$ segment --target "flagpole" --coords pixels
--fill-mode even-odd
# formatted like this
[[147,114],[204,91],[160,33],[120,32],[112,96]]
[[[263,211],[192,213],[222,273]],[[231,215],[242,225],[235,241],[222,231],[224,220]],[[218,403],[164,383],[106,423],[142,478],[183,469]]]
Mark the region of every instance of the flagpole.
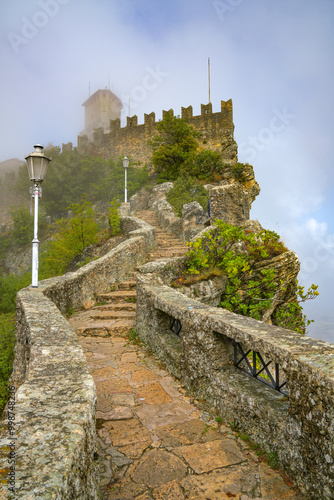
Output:
[[208,80],[209,96],[209,103],[211,103],[211,98],[210,83],[210,57],[208,57]]

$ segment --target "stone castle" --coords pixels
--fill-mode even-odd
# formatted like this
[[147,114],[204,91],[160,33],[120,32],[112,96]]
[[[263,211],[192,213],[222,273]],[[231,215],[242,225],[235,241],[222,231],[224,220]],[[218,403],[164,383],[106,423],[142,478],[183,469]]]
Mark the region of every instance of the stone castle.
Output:
[[[84,102],[85,112],[85,129],[78,137],[78,152],[96,155],[117,160],[122,156],[127,156],[131,158],[134,164],[141,165],[147,164],[151,156],[151,150],[147,142],[155,136],[157,123],[154,112],[144,115],[144,124],[138,124],[138,116],[127,117],[126,127],[121,127],[120,113],[122,108],[120,99],[107,89],[97,91]],[[181,108],[181,117],[184,119],[200,133],[200,140],[203,148],[220,152],[226,163],[234,163],[237,159],[237,145],[234,139],[233,108],[231,99],[227,101],[221,101],[221,112],[212,112],[212,103],[201,104],[201,114],[194,117],[192,106]],[[174,116],[174,110],[162,111],[163,118],[168,112]],[[63,145],[63,150],[67,149],[69,145]]]

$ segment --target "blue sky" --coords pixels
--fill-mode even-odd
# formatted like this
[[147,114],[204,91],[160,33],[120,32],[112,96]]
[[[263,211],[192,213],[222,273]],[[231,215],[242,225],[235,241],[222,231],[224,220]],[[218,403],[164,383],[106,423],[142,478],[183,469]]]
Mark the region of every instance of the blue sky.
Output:
[[200,103],[208,103],[207,60],[211,60],[211,99],[214,111],[220,111],[220,100],[233,99],[235,136],[239,146],[239,160],[253,164],[256,177],[261,187],[261,193],[253,205],[251,217],[259,220],[264,227],[277,231],[300,258],[302,266],[301,278],[304,285],[319,284],[320,298],[305,305],[306,314],[317,321],[309,328],[311,336],[334,342],[334,322],[331,316],[331,295],[334,270],[334,247],[333,196],[334,192],[333,145],[334,0],[199,0],[189,1],[81,0],[13,0],[1,3],[0,12],[1,111],[0,132],[0,161],[14,157],[22,158],[31,151],[35,143],[60,145],[71,140],[76,146],[77,135],[84,127],[84,110],[82,104],[88,96],[89,84],[92,92],[108,85],[124,102],[123,124],[128,110],[129,97],[131,115],[136,114],[141,124],[145,113],[155,112],[157,120],[162,117],[162,109],[173,108],[176,115],[181,114],[181,106],[193,105],[195,115],[200,113]]

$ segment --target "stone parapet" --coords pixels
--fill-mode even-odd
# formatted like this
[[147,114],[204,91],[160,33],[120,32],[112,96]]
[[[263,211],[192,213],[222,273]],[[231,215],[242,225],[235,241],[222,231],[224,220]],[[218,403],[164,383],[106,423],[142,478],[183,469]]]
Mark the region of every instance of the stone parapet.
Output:
[[[157,134],[155,113],[145,114],[143,124],[138,124],[138,116],[127,117],[125,127],[121,127],[120,118],[110,119],[109,132],[105,126],[95,125],[93,133],[91,129],[88,134],[78,136],[78,152],[83,153],[95,154],[109,158],[113,158],[116,161],[125,154],[132,159],[133,163],[139,165],[150,164],[152,152],[149,142]],[[232,100],[221,101],[221,111],[212,113],[212,104],[201,105],[201,114],[194,116],[190,106],[185,113],[182,109],[182,117],[200,133],[203,146],[207,149],[220,152],[225,162],[232,164],[236,162],[237,154],[237,145],[234,138],[233,109]],[[162,111],[163,118],[168,113],[174,116],[174,110]]]
[[[0,484],[0,499],[27,499],[92,500],[98,498],[98,476],[96,456],[95,412],[96,396],[95,386],[77,337],[64,317],[71,309],[81,308],[85,300],[93,298],[95,294],[110,290],[111,285],[121,279],[143,262],[155,243],[155,229],[137,219],[127,217],[121,220],[128,239],[99,259],[84,266],[77,271],[39,282],[39,289],[29,287],[20,291],[17,297],[17,326],[14,367],[10,386],[15,388],[15,404],[10,415],[8,411],[0,430],[2,480]],[[15,493],[11,493],[5,481],[10,477],[14,478]],[[8,424],[11,420],[15,423],[15,436],[10,436]],[[12,466],[8,461],[10,451],[14,452]]]
[[[137,324],[138,334],[162,360],[175,376],[182,379],[188,389],[195,392],[197,399],[201,397],[216,409],[217,413],[238,426],[269,453],[276,453],[280,463],[307,498],[333,499],[334,483],[334,346],[285,329],[232,313],[221,308],[211,307],[188,297],[167,285],[175,277],[173,259],[147,264],[139,269],[137,288]],[[286,378],[285,395],[253,378],[234,366],[234,343],[241,344],[245,353],[249,350],[260,353],[264,359],[278,365],[281,372],[281,380]],[[181,258],[176,260],[176,267],[182,266]]]

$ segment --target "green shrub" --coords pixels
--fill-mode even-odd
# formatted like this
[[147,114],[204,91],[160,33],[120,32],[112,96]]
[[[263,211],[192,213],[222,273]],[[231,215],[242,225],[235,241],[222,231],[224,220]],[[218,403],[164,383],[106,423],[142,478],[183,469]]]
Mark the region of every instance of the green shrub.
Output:
[[290,298],[283,304],[278,303],[273,317],[275,324],[292,329],[300,333],[305,333],[305,325],[310,323],[302,313],[300,302],[314,298],[318,295],[317,286],[312,285],[305,294],[303,287],[298,286],[298,282],[294,278],[284,289],[278,279],[274,269],[257,269],[257,263],[284,253],[287,249],[279,239],[279,235],[273,231],[263,230],[255,234],[238,226],[230,225],[220,220],[215,220],[216,227],[208,232],[202,237],[190,243],[190,249],[187,254],[186,269],[177,284],[190,283],[189,277],[197,276],[196,280],[206,279],[211,275],[224,274],[227,278],[226,288],[222,296],[220,306],[234,313],[246,315],[259,320],[263,318],[267,310],[271,308],[277,292],[281,289]]
[[239,181],[242,181],[244,178],[244,164],[240,163],[236,163],[232,168],[232,173],[235,179]]
[[195,179],[188,177],[182,176],[176,180],[172,189],[166,193],[166,197],[167,201],[171,204],[175,211],[178,216],[182,216],[182,209],[183,205],[191,202],[196,201],[201,205],[204,210],[206,210],[209,197],[209,192],[200,184]]
[[25,273],[17,276],[13,274],[7,274],[0,275],[0,313],[10,313],[16,311],[16,295],[19,290],[31,284],[31,275],[30,271]]
[[202,180],[213,181],[217,181],[221,180],[225,171],[225,166],[221,157],[221,154],[215,151],[204,149],[197,153],[194,159],[194,164],[192,172],[192,175],[197,178]]
[[121,204],[117,202],[116,198],[112,198],[114,199],[110,202],[110,207],[108,210],[108,219],[110,235],[115,236],[119,234],[120,232],[120,216],[118,212],[118,208]]

